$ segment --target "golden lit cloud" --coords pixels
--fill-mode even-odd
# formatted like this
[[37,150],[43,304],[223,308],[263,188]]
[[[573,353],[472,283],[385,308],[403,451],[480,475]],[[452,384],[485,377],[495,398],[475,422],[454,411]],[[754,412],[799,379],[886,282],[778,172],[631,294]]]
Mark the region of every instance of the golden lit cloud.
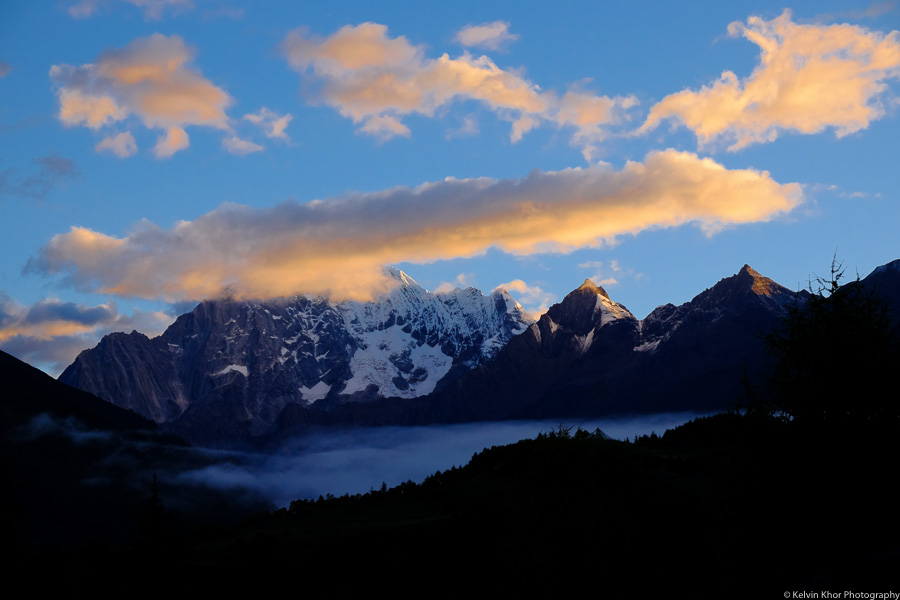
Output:
[[[119,106],[112,97],[83,94],[79,90],[60,89],[59,99],[60,103],[59,119],[67,126],[80,125],[94,129],[98,129],[103,126],[128,117],[128,111]],[[51,70],[51,76],[54,76],[60,72],[58,66],[54,66]]]
[[457,100],[478,100],[512,123],[511,141],[516,142],[527,132],[545,123],[574,128],[580,145],[591,145],[604,136],[604,128],[621,123],[627,109],[637,104],[634,98],[597,96],[588,92],[569,92],[561,99],[553,92],[545,92],[518,74],[500,68],[487,56],[476,57],[466,52],[456,59],[446,54],[434,59],[426,57],[423,49],[412,44],[403,36],[390,38],[384,24],[364,23],[356,26],[346,26],[324,39],[315,38],[300,30],[293,31],[284,40],[282,48],[291,66],[318,85],[314,92],[317,99],[335,108],[344,116],[361,125],[359,130],[384,140],[396,136],[410,136],[409,128],[399,120],[410,113],[434,117],[437,109]]
[[778,184],[764,171],[727,169],[714,161],[686,153],[670,150],[649,153],[643,163],[630,162],[618,171],[606,164],[546,173],[535,171],[517,180],[454,179],[299,204],[288,202],[263,210],[228,203],[192,221],[181,221],[168,231],[145,221],[123,239],[79,227],[53,237],[29,263],[27,270],[63,276],[66,283],[82,289],[142,298],[197,299],[222,293],[225,288],[238,297],[267,297],[306,293],[367,300],[388,288],[380,265],[402,262],[425,262],[478,255],[493,247],[518,256],[613,244],[617,237],[649,229],[694,224],[709,235],[731,225],[769,220],[796,207],[803,199],[799,184]]
[[166,158],[170,157],[175,153],[188,147],[189,145],[189,138],[187,134],[183,129],[177,127],[173,127],[168,129],[164,135],[160,136],[154,149],[155,154],[157,158]]
[[741,35],[761,48],[760,63],[749,77],[741,79],[731,71],[724,72],[719,80],[697,91],[687,90],[667,96],[653,107],[640,131],[647,131],[666,119],[676,119],[694,131],[702,146],[723,139],[730,143],[729,150],[734,151],[751,144],[772,141],[785,131],[813,134],[833,127],[838,138],[866,128],[870,122],[883,116],[890,92],[887,81],[900,78],[900,31],[887,34],[848,24],[822,25],[793,23],[790,11],[785,10],[782,15],[769,21],[753,16],[744,24],[736,21],[727,28],[731,36]]
[[[84,126],[96,130],[135,115],[147,128],[167,130],[156,148],[156,156],[167,156],[187,146],[188,138],[183,127],[194,125],[229,131],[228,119],[225,110],[231,101],[227,93],[209,81],[189,65],[194,53],[179,36],[154,35],[134,40],[124,48],[103,51],[95,63],[78,66],[54,65],[50,71],[50,78],[56,86],[60,104],[59,117],[63,124]],[[113,149],[105,140],[98,145],[98,150]]]
[[19,304],[0,291],[0,349],[31,363],[41,365],[54,375],[58,375],[83,349],[96,343],[103,335],[116,331],[131,331],[137,328],[151,336],[158,335],[174,320],[173,316],[157,311],[143,311],[136,309],[131,316],[119,313],[115,302],[89,306],[62,301],[54,298],[42,300],[29,306]]

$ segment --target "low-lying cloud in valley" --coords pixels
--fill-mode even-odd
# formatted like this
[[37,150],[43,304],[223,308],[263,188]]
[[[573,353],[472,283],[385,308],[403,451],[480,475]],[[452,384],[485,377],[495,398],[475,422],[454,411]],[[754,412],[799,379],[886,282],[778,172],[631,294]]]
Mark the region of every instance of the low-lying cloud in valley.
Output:
[[[291,501],[302,498],[313,499],[326,494],[337,495],[363,493],[379,488],[383,482],[392,487],[408,480],[418,483],[436,471],[465,465],[474,454],[495,445],[509,444],[558,429],[560,421],[507,421],[438,426],[343,429],[324,430],[288,441],[276,452],[268,454],[223,454],[217,462],[194,470],[186,470],[171,476],[178,484],[201,485],[232,492],[265,497],[276,506],[287,506]],[[655,432],[660,434],[697,416],[692,413],[664,413],[656,415],[582,422],[568,422],[566,426],[579,427],[592,433],[598,427],[612,438],[621,440]]]
[[27,271],[63,275],[64,282],[81,290],[126,296],[174,301],[215,296],[226,290],[237,298],[277,297],[302,293],[330,296],[335,299],[372,300],[391,286],[381,266],[401,262],[419,263],[477,255],[493,247],[518,256],[613,244],[617,237],[649,229],[694,224],[710,235],[731,225],[770,220],[793,209],[804,200],[800,184],[776,182],[764,171],[730,169],[691,153],[668,150],[648,154],[643,163],[629,162],[619,171],[605,164],[553,172],[534,171],[520,180],[454,179],[304,203],[289,202],[261,210],[228,203],[192,221],[181,221],[167,231],[145,220],[122,238],[79,227],[53,237],[28,264]]

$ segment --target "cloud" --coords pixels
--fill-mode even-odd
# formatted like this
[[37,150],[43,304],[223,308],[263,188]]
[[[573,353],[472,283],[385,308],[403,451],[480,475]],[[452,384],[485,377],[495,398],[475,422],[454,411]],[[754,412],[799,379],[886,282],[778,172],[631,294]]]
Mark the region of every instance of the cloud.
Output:
[[136,142],[133,136],[130,132],[126,131],[115,136],[110,136],[105,138],[95,145],[95,151],[100,152],[107,150],[112,152],[117,156],[121,158],[126,158],[133,155],[137,152],[137,147]]
[[443,293],[451,291],[455,289],[472,287],[475,275],[472,273],[459,273],[453,282],[443,281],[434,291],[434,293]]
[[900,78],[900,32],[883,33],[847,24],[823,25],[804,25],[793,23],[790,10],[785,10],[782,15],[769,21],[756,17],[749,18],[746,25],[736,21],[728,26],[730,36],[741,35],[760,47],[760,63],[749,77],[741,79],[731,71],[724,72],[718,81],[696,91],[686,90],[667,96],[653,107],[640,131],[647,131],[666,119],[675,119],[694,131],[701,145],[712,144],[720,139],[730,142],[729,151],[735,151],[752,144],[774,141],[784,130],[813,135],[833,127],[838,138],[866,128],[870,122],[883,116],[892,96],[887,81]]
[[477,119],[474,114],[469,114],[463,117],[460,127],[447,132],[446,137],[449,141],[449,139],[474,136],[480,133],[480,130]]
[[889,1],[876,2],[862,9],[851,9],[838,11],[837,13],[820,15],[815,19],[818,21],[830,21],[839,18],[850,18],[856,20],[866,18],[874,19],[879,17],[884,14],[897,10],[897,2],[894,0]]
[[593,146],[607,135],[607,128],[627,121],[627,110],[637,103],[633,97],[607,97],[572,89],[561,98],[552,91],[545,92],[518,74],[500,68],[487,56],[476,57],[466,52],[457,59],[446,54],[434,59],[426,57],[423,48],[413,45],[404,37],[389,38],[386,26],[374,23],[364,23],[356,26],[345,26],[324,40],[308,36],[304,30],[295,30],[286,36],[281,46],[291,66],[314,84],[310,89],[315,101],[323,102],[360,125],[359,131],[373,135],[383,141],[396,136],[410,136],[410,129],[399,120],[405,115],[415,114],[431,117],[440,109],[457,100],[474,100],[482,102],[504,119],[512,122],[511,140],[514,144],[528,131],[546,123],[575,129],[573,140],[580,147]]
[[171,8],[176,13],[195,8],[191,0],[124,0],[128,3],[140,8],[144,8],[144,19],[154,21],[161,19],[164,11]]
[[404,262],[425,262],[478,255],[493,247],[518,256],[613,244],[617,237],[649,229],[694,224],[710,235],[730,225],[769,220],[796,207],[804,198],[800,184],[778,184],[766,172],[727,169],[714,161],[688,153],[670,150],[648,153],[644,163],[628,162],[619,172],[605,164],[545,173],[536,170],[521,179],[454,179],[299,204],[288,202],[261,210],[228,203],[192,221],[181,221],[167,231],[145,220],[123,238],[77,227],[53,237],[28,263],[25,271],[61,275],[65,284],[81,289],[142,298],[195,299],[217,295],[227,286],[236,297],[270,297],[303,293],[329,295],[335,298],[369,299],[386,290],[389,284],[380,265]]
[[202,126],[229,131],[228,119],[225,110],[232,101],[225,91],[214,85],[189,65],[194,53],[179,36],[154,35],[136,39],[123,48],[103,51],[95,63],[78,66],[54,65],[50,71],[50,77],[56,87],[60,105],[58,117],[65,126],[82,126],[97,130],[136,115],[146,128],[166,130],[165,140],[157,146],[157,156],[168,156],[187,145],[187,136],[183,128],[189,125]]
[[86,18],[92,15],[99,7],[101,3],[101,0],[80,0],[70,5],[67,11],[72,17],[77,19]]
[[284,130],[293,118],[291,114],[280,115],[263,106],[257,114],[245,114],[243,118],[262,128],[267,137],[281,139],[287,141],[288,137]]
[[[124,0],[127,4],[144,9],[144,19],[148,21],[155,21],[160,20],[167,9],[172,9],[175,14],[194,8],[193,2],[189,0]],[[80,19],[91,17],[103,4],[111,4],[112,0],[79,0],[68,7],[67,11],[73,18]]]
[[37,167],[37,171],[18,181],[13,180],[10,176],[15,174],[13,169],[0,170],[0,194],[11,194],[39,200],[43,199],[53,188],[82,178],[82,173],[74,162],[64,157],[52,154],[47,156],[35,158],[32,162]]
[[495,21],[490,23],[485,23],[478,25],[467,25],[458,32],[454,39],[461,44],[468,47],[481,47],[490,50],[500,50],[508,44],[516,40],[519,36],[515,34],[510,34],[508,30],[510,25],[508,22],[499,21]]
[[622,267],[617,260],[610,260],[608,266],[601,261],[589,261],[576,265],[580,268],[593,270],[594,274],[589,278],[601,286],[617,285],[620,281],[616,277],[626,277],[637,280],[643,277],[642,273],[635,273],[633,269]]
[[530,286],[520,279],[516,279],[499,285],[495,290],[504,289],[514,297],[530,314],[532,318],[537,319],[548,310],[550,306],[557,301],[556,295],[545,291],[541,288],[537,286]]
[[237,155],[244,155],[256,152],[262,151],[264,148],[258,144],[232,136],[223,140],[222,144],[229,153]]
[[115,331],[129,331],[137,329],[151,336],[161,333],[173,320],[173,316],[160,312],[135,310],[132,315],[124,315],[119,313],[115,302],[93,306],[88,306],[52,299],[44,299],[30,306],[19,305],[4,293],[0,291],[0,349],[48,371],[55,376],[71,363],[80,351],[96,344],[102,336]]
[[179,151],[185,149],[189,146],[189,138],[186,132],[182,129],[178,127],[172,127],[167,130],[165,134],[159,137],[154,148],[154,152],[157,158],[167,158]]
[[387,115],[383,116],[379,115],[375,115],[368,118],[358,131],[369,134],[377,138],[382,142],[397,136],[410,137],[411,133],[408,127],[392,116]]

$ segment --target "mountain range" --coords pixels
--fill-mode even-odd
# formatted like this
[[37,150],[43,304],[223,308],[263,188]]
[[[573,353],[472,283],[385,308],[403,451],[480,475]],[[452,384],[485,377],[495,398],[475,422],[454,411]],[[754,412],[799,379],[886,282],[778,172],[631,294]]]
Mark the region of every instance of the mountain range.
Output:
[[[151,339],[137,332],[109,334],[94,349],[83,351],[59,380],[143,415],[194,443],[225,446],[292,435],[313,426],[338,424],[383,425],[679,411],[709,412],[730,408],[753,392],[748,382],[761,382],[772,365],[764,349],[763,336],[777,326],[795,303],[803,303],[809,292],[794,293],[745,265],[737,274],[727,277],[680,306],[662,305],[641,321],[589,279],[535,321],[502,288],[486,296],[472,288],[430,294],[400,270],[387,270],[397,283],[391,292],[373,302],[337,302],[306,296],[251,302],[224,299],[206,300],[174,322],[161,336]],[[877,288],[886,299],[900,299],[900,260],[875,269],[862,283]]]

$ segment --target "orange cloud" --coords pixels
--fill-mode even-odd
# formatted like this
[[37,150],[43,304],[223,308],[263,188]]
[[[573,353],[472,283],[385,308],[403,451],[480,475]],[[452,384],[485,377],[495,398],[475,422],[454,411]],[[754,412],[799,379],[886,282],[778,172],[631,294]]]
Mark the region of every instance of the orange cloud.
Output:
[[189,138],[187,134],[183,129],[177,127],[173,127],[168,129],[164,135],[160,136],[154,149],[155,154],[157,158],[167,158],[171,156],[175,153],[189,146]]
[[403,187],[300,204],[288,202],[261,211],[229,203],[192,221],[184,221],[167,231],[145,221],[123,239],[79,227],[53,237],[29,263],[28,270],[63,275],[67,283],[82,289],[143,298],[196,299],[219,294],[226,288],[237,297],[270,297],[303,293],[327,295],[337,298],[369,299],[388,289],[380,265],[407,261],[420,263],[477,255],[492,247],[520,255],[611,245],[620,236],[654,228],[694,224],[710,235],[728,226],[768,220],[792,209],[804,198],[799,184],[778,184],[766,172],[727,169],[714,161],[688,153],[668,150],[650,153],[643,163],[629,162],[619,172],[604,164],[544,173],[536,171],[519,180],[448,179],[411,188]]
[[730,36],[741,35],[761,48],[760,63],[749,77],[742,80],[730,71],[724,72],[719,80],[697,91],[687,90],[667,96],[653,107],[640,131],[647,131],[666,119],[676,119],[694,131],[702,146],[723,139],[731,143],[728,149],[734,151],[752,144],[773,141],[784,131],[794,131],[811,135],[832,127],[839,137],[867,128],[870,122],[883,116],[885,99],[889,91],[887,81],[900,78],[900,32],[894,31],[887,35],[861,27],[846,24],[824,25],[804,25],[793,23],[790,10],[785,10],[782,15],[768,22],[753,16],[745,24],[733,22],[728,29]]
[[482,102],[513,124],[511,139],[515,143],[527,132],[543,123],[575,128],[579,143],[589,145],[603,135],[603,128],[622,122],[625,112],[637,102],[632,98],[596,96],[587,92],[567,93],[561,100],[554,92],[544,92],[520,75],[500,68],[487,56],[476,57],[466,53],[455,59],[446,54],[434,59],[426,58],[423,49],[413,45],[403,36],[389,38],[385,25],[365,23],[355,26],[346,26],[324,39],[314,38],[299,30],[291,32],[284,40],[282,48],[291,66],[318,83],[317,97],[360,125],[360,131],[385,139],[398,135],[409,136],[409,130],[399,119],[412,113],[433,117],[438,108],[457,100],[474,99]]
[[[53,65],[49,75],[56,86],[60,104],[59,117],[64,124],[85,126],[96,130],[134,115],[148,128],[166,129],[165,141],[157,145],[156,156],[168,156],[187,145],[187,136],[183,128],[191,124],[229,131],[228,119],[225,110],[232,101],[226,92],[213,84],[189,65],[194,53],[179,36],[154,35],[134,40],[124,48],[107,50],[100,55],[95,63],[79,66]],[[97,149],[110,148],[108,144]]]
[[18,304],[5,294],[0,291],[0,349],[47,370],[55,377],[85,348],[94,345],[103,335],[116,331],[130,331],[138,329],[151,336],[159,334],[174,320],[173,316],[158,311],[147,312],[136,309],[131,316],[119,313],[115,302],[91,306],[79,305],[54,299],[45,299],[28,306]]

